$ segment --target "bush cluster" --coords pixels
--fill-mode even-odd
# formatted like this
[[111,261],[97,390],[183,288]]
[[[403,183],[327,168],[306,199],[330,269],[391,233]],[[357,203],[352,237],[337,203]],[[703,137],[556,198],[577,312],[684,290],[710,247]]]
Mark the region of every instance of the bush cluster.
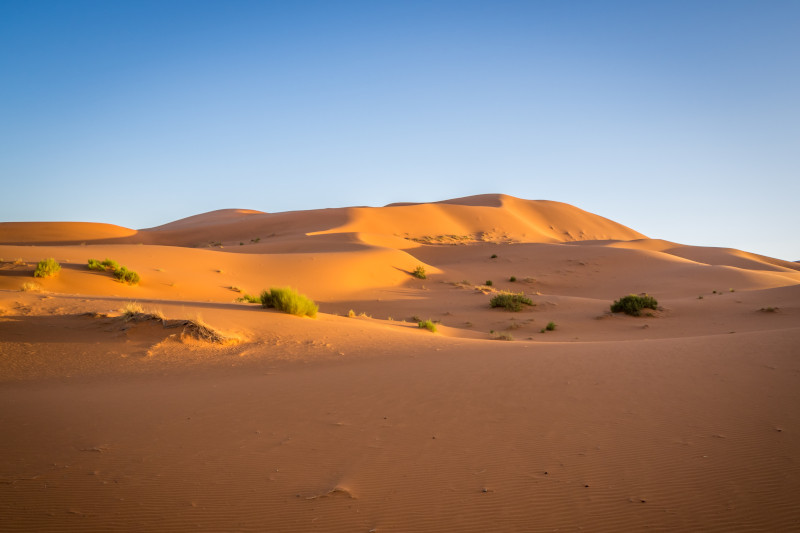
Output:
[[420,265],[420,266],[415,267],[417,268],[412,272],[412,274],[415,278],[422,279],[426,279],[426,272],[424,267]]
[[631,294],[613,302],[610,308],[613,313],[623,312],[626,314],[633,316],[640,316],[642,309],[647,308],[656,310],[658,304],[655,298],[646,294],[637,295]]
[[282,288],[271,288],[262,292],[260,299],[263,308],[274,308],[280,311],[298,316],[307,316],[314,318],[318,311],[318,306],[309,298],[288,287]]
[[140,276],[134,271],[130,270],[113,260],[107,258],[102,261],[95,259],[89,259],[87,265],[89,269],[99,271],[110,271],[118,281],[132,285],[140,283]]
[[421,328],[426,329],[434,333],[437,331],[436,324],[432,321],[430,319],[426,320],[423,320],[418,322],[418,327]]
[[61,267],[59,263],[53,258],[48,258],[39,262],[34,272],[34,277],[39,277],[44,278],[52,276],[56,274],[60,271]]
[[507,310],[517,312],[522,310],[524,305],[533,306],[533,301],[522,293],[518,293],[502,292],[492,297],[490,301],[490,307],[494,308],[498,307],[502,307]]

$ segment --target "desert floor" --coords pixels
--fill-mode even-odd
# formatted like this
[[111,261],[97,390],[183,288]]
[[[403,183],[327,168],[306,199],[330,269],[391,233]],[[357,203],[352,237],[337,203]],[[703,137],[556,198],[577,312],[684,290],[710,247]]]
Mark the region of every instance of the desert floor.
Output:
[[[278,213],[238,210],[216,211],[141,231],[93,223],[0,223],[0,531],[643,531],[800,531],[800,265],[732,249],[694,247],[658,240],[566,204],[486,195],[436,203]],[[317,318],[297,317],[235,299],[279,286],[293,286],[320,304]],[[639,317],[610,313],[611,302],[627,294],[647,292],[657,298],[660,308]],[[141,274],[140,284],[128,285],[86,266],[91,259],[110,258]],[[490,298],[503,291],[524,292],[535,303],[517,313],[489,306]],[[38,260],[57,258],[62,270],[48,279],[32,277]],[[436,333],[417,327],[425,318],[437,322]],[[410,274],[421,265],[428,275],[420,280]],[[198,324],[216,332],[211,339]]]

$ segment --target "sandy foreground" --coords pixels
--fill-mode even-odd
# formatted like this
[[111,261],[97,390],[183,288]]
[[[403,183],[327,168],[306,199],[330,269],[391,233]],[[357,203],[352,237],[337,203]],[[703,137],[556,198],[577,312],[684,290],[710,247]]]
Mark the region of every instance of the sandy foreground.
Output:
[[[800,265],[732,249],[693,247],[649,238],[629,228],[565,204],[486,195],[432,203],[280,213],[239,210],[215,211],[143,231],[92,223],[0,223],[0,531],[660,531],[800,531]],[[320,304],[317,319],[299,318],[235,299],[275,286],[293,286]],[[610,302],[627,294],[647,292],[658,299],[659,309],[641,318],[609,313]],[[131,286],[86,267],[89,259],[111,258],[140,274],[141,283]],[[501,291],[525,292],[536,304],[516,313],[488,307],[490,298]],[[51,256],[63,266],[55,277],[34,279],[35,263]],[[134,301],[145,314],[127,320],[121,310]],[[218,332],[218,343],[198,333],[196,323]],[[416,326],[423,318],[438,322],[436,334]],[[426,280],[410,275],[420,265],[427,271]]]

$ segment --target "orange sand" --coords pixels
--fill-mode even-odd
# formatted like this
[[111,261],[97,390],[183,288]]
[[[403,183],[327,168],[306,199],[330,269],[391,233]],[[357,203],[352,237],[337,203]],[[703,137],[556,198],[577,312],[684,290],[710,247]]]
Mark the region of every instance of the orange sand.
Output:
[[[281,213],[221,210],[140,231],[92,223],[0,223],[0,531],[641,531],[800,531],[800,265],[731,249],[693,247],[649,238],[609,220],[561,203],[486,195],[433,203]],[[241,294],[284,285],[294,286],[320,304],[318,319],[299,318],[234,300]],[[639,318],[608,313],[612,300],[641,291],[657,297],[661,309]],[[142,275],[141,284],[131,287],[85,267],[88,258],[112,258]],[[536,305],[517,313],[488,307],[490,296],[503,290],[527,293]],[[223,345],[188,337],[182,321],[198,319],[239,341]],[[124,321],[120,308],[133,301],[169,320]],[[63,269],[53,278],[33,279],[36,261],[56,257]],[[439,320],[438,333],[417,328],[416,319]],[[427,269],[427,280],[409,275],[418,265]],[[552,320],[556,331],[539,332]],[[33,281],[39,290],[20,290]]]

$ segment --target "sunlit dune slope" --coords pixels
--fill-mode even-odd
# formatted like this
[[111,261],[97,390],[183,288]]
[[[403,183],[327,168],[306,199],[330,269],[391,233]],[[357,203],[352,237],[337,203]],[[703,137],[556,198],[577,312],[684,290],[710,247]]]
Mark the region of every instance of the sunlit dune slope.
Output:
[[481,195],[441,202],[420,204],[394,204],[381,208],[349,208],[347,223],[320,233],[356,232],[388,234],[434,242],[457,242],[461,240],[537,242],[565,242],[583,240],[600,240],[604,239],[625,240],[645,238],[642,234],[615,222],[563,203],[539,200],[524,200],[505,195]]
[[136,235],[137,231],[132,229],[104,223],[70,222],[0,222],[0,244],[79,244],[84,242],[105,241],[119,239]]

